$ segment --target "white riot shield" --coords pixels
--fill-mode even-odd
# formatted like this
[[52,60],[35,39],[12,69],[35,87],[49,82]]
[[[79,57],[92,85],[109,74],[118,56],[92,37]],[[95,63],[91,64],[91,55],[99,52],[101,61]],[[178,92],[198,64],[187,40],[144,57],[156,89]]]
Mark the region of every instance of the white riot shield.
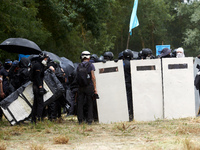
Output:
[[[11,125],[15,125],[16,123],[21,121],[29,117],[31,113],[32,109],[33,102],[34,96],[32,88],[32,83],[30,83],[24,90],[21,95],[20,93],[18,97],[18,98],[9,105],[7,109],[5,109],[1,108],[5,116],[10,123]],[[47,92],[44,96],[44,102],[45,102],[53,95],[52,91],[49,88],[45,82],[44,83],[44,88],[45,88]]]
[[[200,110],[200,100],[199,89],[198,91],[195,87],[195,112],[197,116]],[[197,73],[199,70],[197,67],[197,63],[198,64],[200,65],[200,59],[196,57],[194,63],[194,80]]]
[[131,63],[132,84],[133,101],[134,119],[134,120],[139,121],[152,121],[156,119],[163,119],[163,103],[162,88],[161,67],[161,60],[159,59],[151,59],[147,60],[132,60]]
[[162,60],[163,74],[163,78],[164,98],[164,117],[167,119],[175,119],[187,117],[195,117],[195,102],[194,91],[194,87],[193,58],[163,58]]
[[129,119],[127,101],[126,93],[124,76],[123,63],[120,59],[117,63],[113,61],[109,61],[105,63],[99,62],[101,63],[94,63],[96,71],[95,72],[97,91],[99,95],[100,99],[97,99],[97,105],[99,121],[101,123],[108,123],[124,121],[129,121]]

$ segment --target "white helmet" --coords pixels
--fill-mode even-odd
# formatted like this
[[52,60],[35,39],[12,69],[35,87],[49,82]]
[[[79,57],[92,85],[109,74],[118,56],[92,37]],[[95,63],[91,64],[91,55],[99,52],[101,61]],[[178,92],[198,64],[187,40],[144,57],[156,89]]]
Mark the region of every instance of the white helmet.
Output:
[[82,59],[86,58],[89,59],[91,54],[90,53],[89,51],[83,51],[81,54],[81,59]]

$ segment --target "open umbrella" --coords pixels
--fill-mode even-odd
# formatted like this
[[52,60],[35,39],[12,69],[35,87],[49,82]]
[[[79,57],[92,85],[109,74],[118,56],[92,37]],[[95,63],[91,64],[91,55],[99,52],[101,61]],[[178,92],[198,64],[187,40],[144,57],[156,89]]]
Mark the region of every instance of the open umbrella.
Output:
[[56,61],[54,60],[61,62],[62,61],[60,57],[55,54],[51,52],[45,51],[42,52],[46,54],[47,54],[52,61]]
[[51,52],[45,51],[42,52],[45,53],[48,55],[51,60],[55,61],[55,60],[60,62],[60,65],[62,69],[63,69],[65,73],[67,78],[68,78],[68,76],[72,73],[74,69],[74,65],[72,61],[64,57],[60,57],[55,54]]
[[72,61],[64,57],[61,57],[61,61],[60,64],[64,71],[65,71],[66,77],[68,77],[74,70],[75,69],[74,64]]
[[30,55],[31,54],[38,54],[42,52],[38,45],[32,41],[29,40],[24,38],[10,38],[8,39],[7,39],[0,44],[0,49],[4,50],[8,52],[22,54]]

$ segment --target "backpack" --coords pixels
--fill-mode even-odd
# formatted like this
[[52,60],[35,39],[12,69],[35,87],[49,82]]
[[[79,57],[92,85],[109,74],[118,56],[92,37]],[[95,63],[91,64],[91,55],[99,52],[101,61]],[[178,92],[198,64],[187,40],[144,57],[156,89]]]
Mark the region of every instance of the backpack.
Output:
[[91,78],[90,79],[90,74],[88,72],[88,68],[90,67],[91,63],[89,62],[87,63],[80,63],[77,68],[77,82],[80,87],[85,87],[89,85]]

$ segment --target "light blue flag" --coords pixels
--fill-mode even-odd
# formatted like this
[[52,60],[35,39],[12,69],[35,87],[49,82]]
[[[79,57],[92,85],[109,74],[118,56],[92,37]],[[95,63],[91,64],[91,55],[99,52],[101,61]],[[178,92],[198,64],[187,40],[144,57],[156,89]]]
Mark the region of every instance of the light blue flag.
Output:
[[137,16],[137,10],[138,4],[138,0],[135,0],[132,13],[131,16],[129,28],[130,35],[132,35],[132,29],[138,26],[139,26],[139,22]]

